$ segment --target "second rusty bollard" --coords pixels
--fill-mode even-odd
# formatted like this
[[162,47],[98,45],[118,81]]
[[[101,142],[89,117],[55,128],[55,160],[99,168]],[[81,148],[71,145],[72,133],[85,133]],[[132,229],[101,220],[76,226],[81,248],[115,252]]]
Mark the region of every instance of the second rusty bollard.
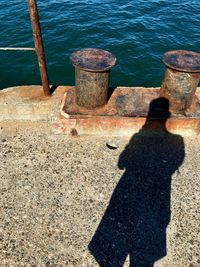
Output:
[[99,49],[90,48],[86,48],[78,51],[73,52],[70,58],[71,62],[75,68],[76,82],[76,103],[80,106],[91,109],[101,106],[107,103],[108,99],[108,94],[109,78],[110,70],[116,63],[116,59],[114,55],[107,51]]
[[200,76],[200,54],[191,51],[179,50],[171,51],[165,53],[163,57],[163,61],[166,66],[166,69],[164,77],[161,88],[161,96],[165,97],[169,100],[170,104],[170,110],[174,113],[186,114],[187,109],[189,108],[192,102],[192,99],[194,95],[199,82]]

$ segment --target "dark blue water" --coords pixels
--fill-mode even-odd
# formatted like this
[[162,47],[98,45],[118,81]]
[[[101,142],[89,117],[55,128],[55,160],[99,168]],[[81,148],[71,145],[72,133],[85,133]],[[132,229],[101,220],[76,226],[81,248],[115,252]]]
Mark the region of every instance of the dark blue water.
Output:
[[[164,68],[162,61],[162,57],[163,53],[169,50],[180,49],[185,49],[200,52],[200,0],[136,0],[129,1],[127,0],[74,0],[69,1],[65,0],[38,0],[38,5],[40,16],[47,62],[50,81],[51,84],[74,84],[74,78],[73,68],[69,61],[69,56],[72,51],[82,48],[89,47],[95,47],[108,50],[115,54],[118,60],[118,64],[113,70],[111,76],[111,85],[136,86],[159,86],[162,79]],[[29,14],[26,1],[17,0],[1,1],[0,2],[0,47],[15,46],[33,47],[32,33],[29,18]],[[0,88],[4,88],[9,86],[31,84],[40,84],[40,79],[35,52],[10,52],[0,51],[1,62],[0,67]]]

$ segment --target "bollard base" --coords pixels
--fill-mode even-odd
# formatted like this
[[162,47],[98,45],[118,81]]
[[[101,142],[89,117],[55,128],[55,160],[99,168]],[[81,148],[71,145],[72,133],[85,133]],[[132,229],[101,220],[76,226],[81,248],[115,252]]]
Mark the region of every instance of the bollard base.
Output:
[[[108,102],[105,106],[92,110],[77,106],[76,101],[75,88],[72,87],[67,89],[62,101],[60,112],[62,118],[54,125],[58,134],[71,134],[72,129],[76,129],[77,135],[96,135],[100,136],[104,135],[113,136],[131,136],[139,130],[144,125],[149,108],[150,102],[160,96],[160,88],[148,88],[136,87],[132,88],[128,87],[119,87],[115,89]],[[188,136],[200,133],[200,88],[198,88],[194,97],[193,98],[191,107],[187,112],[187,117],[182,115],[171,114],[171,116],[166,123],[167,130],[173,133],[177,133],[183,136]],[[160,127],[159,122],[155,122],[152,126],[154,130],[160,131]]]
[[[95,108],[92,110],[79,106],[76,101],[76,87],[69,87],[65,93],[62,103],[62,112],[68,116],[73,117],[78,115],[97,116],[109,116],[132,117],[146,117],[148,113],[149,107],[150,102],[155,99],[160,97],[160,88],[155,88],[133,87],[119,87],[115,88],[109,100],[106,105],[99,107]],[[174,110],[170,108],[171,117],[185,118],[186,117],[200,117],[200,87],[197,91],[193,97],[191,101],[191,105],[189,109],[188,108],[184,114],[178,114],[172,111]]]

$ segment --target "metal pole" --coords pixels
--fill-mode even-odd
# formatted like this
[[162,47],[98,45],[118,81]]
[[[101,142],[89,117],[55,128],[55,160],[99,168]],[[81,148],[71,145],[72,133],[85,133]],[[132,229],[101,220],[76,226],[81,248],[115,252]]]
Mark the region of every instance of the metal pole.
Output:
[[43,45],[42,38],[41,30],[39,21],[39,17],[38,13],[36,0],[27,0],[28,2],[29,9],[30,13],[30,19],[31,19],[33,35],[36,53],[37,55],[40,72],[41,78],[44,94],[45,96],[49,96],[50,94],[49,84],[47,70]]

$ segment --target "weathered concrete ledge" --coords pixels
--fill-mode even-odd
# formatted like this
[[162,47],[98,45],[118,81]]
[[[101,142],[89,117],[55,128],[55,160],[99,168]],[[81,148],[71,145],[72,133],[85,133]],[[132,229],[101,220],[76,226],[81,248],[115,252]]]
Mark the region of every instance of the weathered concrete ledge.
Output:
[[[5,132],[7,128],[15,130],[23,127],[32,127],[39,130],[38,125],[44,125],[45,129],[57,134],[64,134],[95,135],[100,136],[104,135],[123,136],[131,136],[139,130],[143,126],[148,110],[149,103],[154,99],[159,97],[159,88],[125,87],[117,87],[112,94],[108,102],[105,106],[92,110],[88,110],[77,106],[75,102],[75,87],[71,86],[58,86],[50,97],[44,97],[41,86],[20,86],[6,89],[0,91],[0,120]],[[187,116],[172,117],[167,120],[166,127],[170,132],[187,136],[199,134],[200,130],[200,88],[198,88],[190,110],[188,112]]]

